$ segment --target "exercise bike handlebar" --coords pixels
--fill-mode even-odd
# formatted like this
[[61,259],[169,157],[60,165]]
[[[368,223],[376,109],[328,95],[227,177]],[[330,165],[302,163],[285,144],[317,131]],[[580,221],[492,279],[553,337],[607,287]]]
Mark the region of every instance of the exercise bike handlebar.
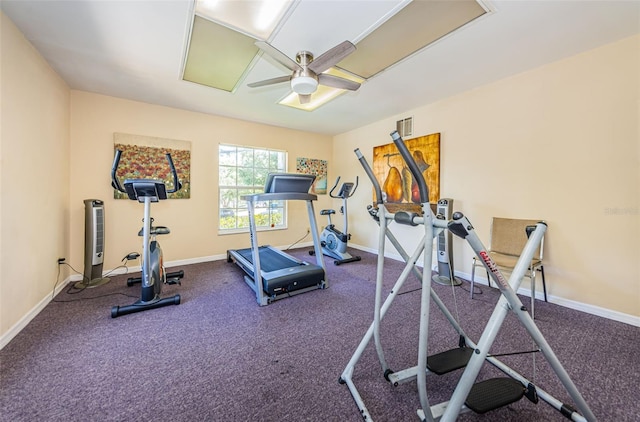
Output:
[[167,190],[167,193],[174,193],[178,191],[182,188],[182,184],[179,180],[176,169],[175,167],[171,156],[170,153],[166,153],[166,157],[169,164],[173,179],[173,185],[174,185],[173,189],[169,190]]
[[418,166],[401,137],[397,131],[393,131],[390,135],[404,161],[405,161],[417,184],[419,189],[420,198],[420,202],[424,204],[429,201],[429,192],[428,187]]
[[122,152],[121,150],[116,150],[111,172],[112,183],[111,184],[113,188],[121,192],[127,193],[126,192],[126,191],[122,186],[116,174]]
[[[117,171],[122,153],[122,150],[116,150],[111,172],[112,183],[112,187],[121,192],[125,193],[127,192],[120,182],[117,176]],[[182,188],[182,184],[179,180],[176,169],[171,156],[170,153],[166,153],[166,157],[169,165],[173,180],[173,189],[167,191],[167,193],[174,193],[178,191]]]
[[354,151],[357,157],[365,171],[365,172],[370,179],[373,185],[376,195],[376,204],[383,204],[383,200],[382,191],[380,186],[373,172],[365,158],[358,147]]
[[343,199],[347,199],[351,197],[355,192],[358,186],[358,176],[356,176],[356,179],[355,184],[353,187],[346,196],[334,195],[333,193],[337,187],[341,178],[339,175],[335,183],[329,193],[329,196],[336,199],[340,198]]

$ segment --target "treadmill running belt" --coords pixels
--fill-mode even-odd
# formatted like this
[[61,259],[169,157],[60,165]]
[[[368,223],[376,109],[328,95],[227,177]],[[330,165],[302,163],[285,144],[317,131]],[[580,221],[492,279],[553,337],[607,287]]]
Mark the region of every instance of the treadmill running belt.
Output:
[[[296,266],[303,265],[284,256],[266,247],[259,247],[260,265],[262,272],[268,273],[273,271]],[[240,255],[252,264],[253,264],[252,248],[245,249],[237,250]]]

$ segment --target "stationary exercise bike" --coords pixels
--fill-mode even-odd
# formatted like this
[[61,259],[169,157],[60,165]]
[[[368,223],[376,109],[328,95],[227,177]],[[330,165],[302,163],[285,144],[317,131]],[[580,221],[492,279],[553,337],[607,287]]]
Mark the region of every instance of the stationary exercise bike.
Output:
[[[169,234],[170,232],[169,228],[165,226],[153,226],[154,218],[151,216],[151,229],[150,227],[151,244],[157,246],[151,250],[158,249],[159,251],[159,243],[156,239],[157,235],[162,235]],[[184,276],[184,271],[182,270],[171,272],[165,272],[163,266],[163,271],[165,275],[165,279],[164,283],[170,285],[176,284],[181,285],[181,280]],[[127,279],[127,286],[129,287],[142,282],[142,276],[140,277],[131,277]],[[138,236],[143,237],[144,235],[144,225],[138,233]],[[140,256],[137,253],[135,255]]]
[[[348,231],[347,200],[354,194],[358,184],[358,177],[356,177],[355,187],[354,183],[348,182],[343,183],[340,188],[337,195],[333,194],[339,183],[341,177],[338,177],[329,194],[333,198],[340,198],[344,201],[340,210],[344,218],[344,233],[336,228],[331,219],[331,215],[336,213],[334,209],[325,209],[320,211],[320,215],[326,215],[328,219],[328,224],[324,229],[320,237],[323,254],[335,258],[334,263],[335,265],[362,260],[360,256],[353,256],[346,252],[348,241],[351,236]],[[314,255],[313,249],[309,254]]]
[[150,206],[152,202],[167,199],[167,193],[173,193],[179,191],[182,187],[170,154],[166,154],[173,180],[173,190],[167,190],[164,181],[153,179],[126,179],[122,185],[116,175],[122,151],[117,150],[111,172],[112,180],[112,186],[119,191],[127,194],[129,199],[144,203],[143,226],[138,235],[143,237],[142,266],[142,276],[138,278],[131,278],[126,282],[130,286],[137,283],[141,283],[141,298],[132,305],[112,307],[111,314],[112,318],[133,313],[170,305],[180,305],[180,295],[164,298],[160,297],[162,283],[179,284],[179,280],[184,276],[183,271],[166,273],[164,268],[162,251],[159,243],[156,239],[157,235],[169,234],[170,230],[163,226],[152,226],[153,220],[150,216]]

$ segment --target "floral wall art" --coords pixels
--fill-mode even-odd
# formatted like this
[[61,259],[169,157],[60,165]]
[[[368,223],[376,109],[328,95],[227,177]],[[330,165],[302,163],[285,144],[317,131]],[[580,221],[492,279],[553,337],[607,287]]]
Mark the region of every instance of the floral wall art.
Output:
[[[120,133],[114,133],[114,151],[120,149],[122,153],[118,169],[117,175],[121,183],[127,178],[138,179],[146,179],[144,178],[163,180],[167,186],[167,190],[173,189],[173,180],[168,162],[165,154],[170,153],[178,175],[179,180],[182,184],[182,190],[168,195],[168,199],[190,199],[190,155],[191,143],[187,141]],[[128,199],[127,195],[114,189],[114,199]]]

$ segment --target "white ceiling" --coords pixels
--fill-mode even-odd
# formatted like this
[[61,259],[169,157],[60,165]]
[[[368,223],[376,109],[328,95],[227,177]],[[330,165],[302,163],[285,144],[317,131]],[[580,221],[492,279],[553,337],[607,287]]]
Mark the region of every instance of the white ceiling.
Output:
[[[640,32],[640,0],[566,1],[483,1],[492,12],[369,80],[357,92],[349,92],[312,112],[301,111],[276,104],[290,90],[286,84],[250,89],[245,84],[288,74],[266,58],[260,58],[236,92],[231,93],[180,80],[194,4],[192,0],[106,0],[69,0],[65,1],[1,0],[1,9],[18,27],[71,88],[155,104],[331,135],[342,133],[388,117],[403,118],[406,111],[505,77],[633,35]],[[292,58],[299,50],[308,50],[318,55],[345,40],[356,41],[404,4],[407,0],[300,0],[289,17],[269,42]]]

